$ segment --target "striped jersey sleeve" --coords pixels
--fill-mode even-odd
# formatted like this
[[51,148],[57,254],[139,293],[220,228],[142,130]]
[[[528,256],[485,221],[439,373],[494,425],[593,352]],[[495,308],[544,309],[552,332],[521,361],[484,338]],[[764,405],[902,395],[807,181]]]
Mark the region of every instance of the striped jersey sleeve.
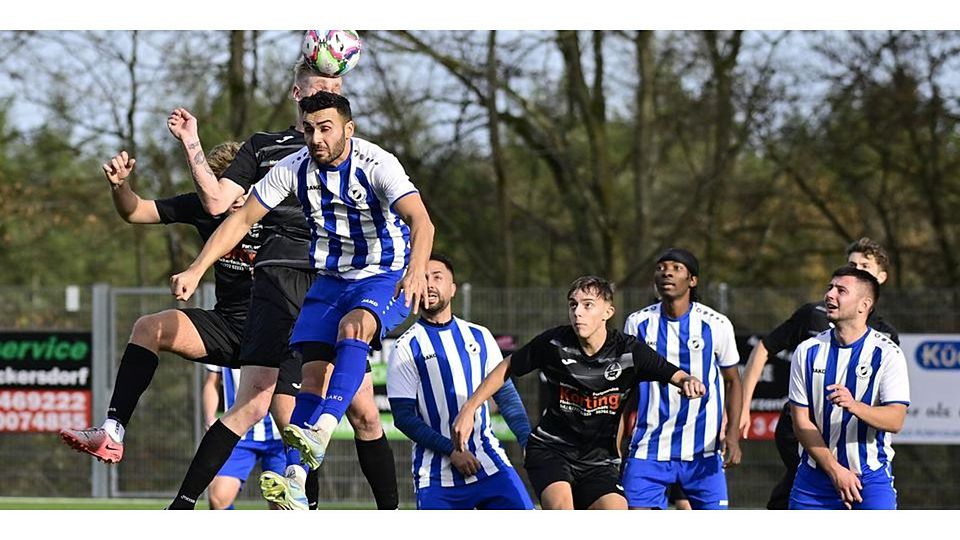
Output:
[[806,370],[806,363],[801,358],[801,352],[798,347],[792,355],[788,397],[789,401],[797,406],[808,407],[809,403],[806,386],[807,375]]
[[388,360],[387,391],[389,398],[397,398],[416,399],[420,386],[419,376],[416,365],[411,355],[409,338],[405,335],[397,341]]
[[888,355],[881,367],[880,381],[878,391],[878,404],[883,405],[896,403],[910,405],[910,390],[908,378],[908,370],[905,357],[901,349],[897,347]]
[[723,368],[727,368],[737,366],[740,362],[740,355],[736,343],[736,339],[734,329],[732,324],[726,316],[719,313],[715,313],[717,322],[715,326],[715,352],[718,365]]
[[386,152],[381,152],[380,157],[381,163],[378,163],[376,174],[371,176],[371,183],[379,198],[387,203],[387,207],[393,207],[397,200],[406,195],[417,192],[417,190],[397,158]]
[[503,356],[495,339],[490,331],[484,327],[478,327],[485,343],[486,357],[485,369],[483,376],[485,377],[491,373],[497,366],[503,362]]
[[288,197],[297,194],[298,180],[297,175],[300,167],[309,157],[308,151],[305,147],[299,151],[289,155],[276,164],[264,177],[253,186],[252,193],[265,208],[272,210]]

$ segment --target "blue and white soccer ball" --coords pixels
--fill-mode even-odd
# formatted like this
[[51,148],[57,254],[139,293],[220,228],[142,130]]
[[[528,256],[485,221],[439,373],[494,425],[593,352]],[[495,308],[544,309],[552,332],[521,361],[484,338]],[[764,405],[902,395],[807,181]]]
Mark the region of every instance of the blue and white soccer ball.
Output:
[[304,36],[302,44],[302,52],[306,61],[314,67],[322,75],[330,77],[339,77],[351,71],[358,63],[362,48],[362,42],[357,32],[353,30],[308,30]]

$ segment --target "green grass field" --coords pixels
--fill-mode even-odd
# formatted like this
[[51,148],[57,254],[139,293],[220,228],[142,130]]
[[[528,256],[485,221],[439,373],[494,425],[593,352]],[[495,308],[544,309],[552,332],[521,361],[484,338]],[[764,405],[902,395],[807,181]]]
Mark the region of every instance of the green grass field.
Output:
[[[167,498],[161,499],[123,498],[105,499],[79,498],[38,498],[0,497],[0,510],[159,510],[163,508],[171,501]],[[236,504],[237,509],[244,510],[267,510],[266,503],[261,501],[240,500]],[[339,510],[352,509],[373,509],[373,505],[325,505],[323,509]],[[206,501],[199,501],[197,509],[207,510]]]

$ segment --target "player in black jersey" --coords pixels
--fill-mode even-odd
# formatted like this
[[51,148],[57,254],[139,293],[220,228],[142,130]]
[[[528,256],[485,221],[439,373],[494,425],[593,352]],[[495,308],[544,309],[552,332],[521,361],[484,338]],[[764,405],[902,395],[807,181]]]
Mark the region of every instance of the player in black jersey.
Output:
[[498,390],[512,374],[523,375],[539,368],[548,383],[548,397],[540,423],[528,439],[525,458],[525,468],[544,509],[627,509],[620,480],[618,439],[620,434],[620,421],[628,396],[640,381],[653,380],[678,386],[685,397],[692,399],[704,395],[705,387],[698,379],[670,364],[644,343],[616,329],[607,329],[606,322],[614,315],[613,286],[608,280],[592,276],[584,276],[574,281],[568,293],[570,324],[545,331],[508,357],[484,379],[483,383],[463,406],[453,425],[452,436],[455,447],[463,451],[473,429],[477,409]]
[[[171,508],[193,508],[193,503],[228,456],[240,436],[262,416],[273,399],[273,414],[281,429],[288,421],[300,425],[312,423],[316,418],[290,418],[296,404],[298,410],[315,410],[322,401],[327,380],[333,370],[329,362],[310,362],[302,364],[302,388],[283,387],[277,383],[278,374],[293,369],[300,373],[301,360],[287,345],[306,293],[317,274],[309,261],[310,231],[298,200],[291,196],[262,219],[263,245],[256,261],[250,313],[243,335],[240,359],[244,369],[235,405],[207,432],[188,471],[180,492]],[[236,158],[222,175],[213,174],[204,163],[196,119],[185,109],[175,109],[168,118],[168,129],[180,140],[205,207],[212,212],[219,210],[237,193],[246,191],[283,158],[304,147],[303,129],[298,109],[297,124],[281,132],[259,132],[245,141]],[[396,509],[399,501],[393,455],[380,422],[379,410],[374,400],[372,378],[368,372],[346,415],[354,429],[356,447],[361,468],[371,486],[378,509]],[[299,467],[288,467],[289,478],[272,475],[261,476],[261,488],[266,499],[288,509],[306,509],[317,504],[318,486],[315,468],[308,479],[292,476]],[[342,79],[320,76],[301,59],[295,66],[291,97],[295,102],[318,91],[341,92]],[[333,360],[333,350],[325,351],[304,351],[304,357]],[[299,457],[291,449],[288,463],[299,463]]]
[[[788,353],[783,358],[789,363],[792,351],[802,342],[830,328],[832,324],[827,320],[824,301],[803,305],[788,319],[757,343],[751,353],[744,371],[744,389],[740,428],[743,438],[747,438],[751,424],[750,405],[765,364],[770,356],[779,356],[781,352]],[[773,489],[767,504],[767,509],[787,509],[795,475],[800,461],[798,439],[794,433],[792,415],[787,401],[781,411],[775,431],[775,439],[778,451],[786,469],[783,477]],[[848,246],[846,253],[849,265],[866,271],[875,276],[881,285],[888,278],[889,256],[880,244],[864,236]],[[886,335],[899,346],[899,339],[896,330],[885,322],[874,309],[870,314],[867,322],[870,327]]]
[[[159,360],[158,351],[173,352],[188,360],[228,367],[239,367],[238,356],[242,332],[249,304],[254,258],[260,245],[259,228],[253,230],[228,254],[215,264],[215,288],[217,303],[212,311],[194,308],[172,309],[140,317],[134,324],[131,337],[120,362],[106,420],[102,426],[80,430],[65,429],[60,432],[61,439],[75,449],[90,454],[107,463],[118,463],[123,457],[123,435],[140,397],[150,384]],[[142,200],[126,181],[134,168],[136,161],[123,151],[103,166],[117,212],[125,221],[136,224],[181,223],[193,225],[205,242],[228,214],[243,205],[247,195],[242,193],[224,213],[213,217],[205,211],[196,192],[158,200]],[[240,144],[233,142],[216,146],[210,153],[210,167],[222,172],[237,153]]]

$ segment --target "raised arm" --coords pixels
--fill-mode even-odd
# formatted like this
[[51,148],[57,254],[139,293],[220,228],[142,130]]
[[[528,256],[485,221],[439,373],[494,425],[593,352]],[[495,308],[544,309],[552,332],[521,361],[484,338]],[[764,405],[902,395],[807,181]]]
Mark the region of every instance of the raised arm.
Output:
[[128,223],[145,224],[155,224],[161,222],[154,200],[142,200],[131,188],[127,180],[135,166],[136,160],[128,155],[125,150],[107,162],[102,164],[102,169],[111,189],[111,195],[114,206],[121,218]]
[[463,406],[456,418],[451,429],[452,438],[455,449],[462,450],[466,449],[466,442],[473,431],[476,412],[479,407],[488,400],[503,386],[510,376],[512,355],[506,357],[503,361],[486,376],[480,385]]
[[426,275],[426,266],[432,249],[435,229],[419,194],[414,192],[403,196],[394,203],[394,210],[410,228],[410,239],[411,249],[409,265],[395,292],[395,298],[403,290],[405,298],[405,306],[410,307],[414,315],[418,313],[421,299],[425,296],[427,288]]
[[254,224],[263,218],[269,210],[260,201],[258,197],[249,197],[243,207],[228,217],[212,234],[197,257],[185,271],[171,277],[171,292],[178,300],[185,301],[191,297],[204,273],[212,265],[222,256],[234,248],[244,237]]
[[196,190],[206,211],[212,215],[219,215],[227,211],[236,199],[244,194],[244,189],[234,181],[226,178],[220,179],[214,174],[206,160],[205,154],[198,133],[198,126],[197,119],[187,110],[183,108],[177,108],[169,115],[167,123],[169,131],[180,141],[182,149],[186,155]]

